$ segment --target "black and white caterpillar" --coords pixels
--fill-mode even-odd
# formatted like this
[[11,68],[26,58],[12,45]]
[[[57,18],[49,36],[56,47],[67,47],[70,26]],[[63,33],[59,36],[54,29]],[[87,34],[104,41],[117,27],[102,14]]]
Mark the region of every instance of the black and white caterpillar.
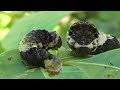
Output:
[[61,70],[62,64],[60,60],[60,59],[53,55],[48,52],[49,48],[50,49],[56,50],[61,47],[62,44],[61,37],[56,34],[56,32],[49,32],[46,30],[33,30],[25,36],[20,42],[19,47],[19,51],[21,56],[23,60],[23,63],[29,67],[27,68],[36,68],[40,67],[44,68],[48,71],[49,75],[54,75],[59,74]]
[[120,48],[120,44],[116,37],[112,36],[113,35],[108,35],[102,32],[98,31],[96,27],[92,24],[84,21],[79,21],[81,22],[77,22],[72,25],[68,31],[67,40],[67,42],[72,51],[74,55],[80,56],[95,55],[100,53],[105,52],[109,50]]

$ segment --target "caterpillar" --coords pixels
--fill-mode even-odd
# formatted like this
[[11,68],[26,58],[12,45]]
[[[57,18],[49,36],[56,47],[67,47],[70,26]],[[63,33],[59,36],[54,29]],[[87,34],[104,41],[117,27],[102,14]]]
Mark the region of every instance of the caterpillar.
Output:
[[88,22],[84,21],[78,21],[80,22],[76,22],[72,25],[71,26],[67,33],[67,42],[69,46],[72,51],[73,54],[77,56],[83,56],[94,55],[98,54],[114,49],[120,48],[120,44],[116,37],[112,35],[109,35],[108,33],[108,35],[103,32],[98,31],[96,27],[94,27],[96,26]]
[[27,34],[27,35],[23,37],[19,44],[19,50],[22,60],[23,63],[29,68],[37,68],[41,67],[47,70],[50,76],[58,74],[62,71],[61,70],[62,64],[60,60],[60,59],[53,55],[48,52],[49,49],[56,50],[62,46],[62,41],[60,36],[58,36],[58,35],[55,31],[51,32],[48,32],[48,31],[44,29],[43,30],[37,29],[39,30],[33,30]]

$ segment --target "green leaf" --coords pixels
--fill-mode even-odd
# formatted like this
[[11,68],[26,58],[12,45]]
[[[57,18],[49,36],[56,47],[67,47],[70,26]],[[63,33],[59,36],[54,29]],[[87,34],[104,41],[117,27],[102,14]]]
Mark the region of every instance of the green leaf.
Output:
[[[27,16],[16,22],[14,26],[12,27],[10,31],[4,39],[3,38],[2,45],[6,50],[17,49],[20,41],[23,37],[24,36],[28,33],[33,30],[40,29],[47,29],[49,31],[53,31],[54,27],[59,23],[62,18],[70,14],[72,12],[70,11],[64,11],[66,12],[62,11],[47,11],[43,12],[40,12],[33,14],[32,15],[27,17]],[[9,44],[9,48],[8,46]]]
[[102,64],[91,63],[83,62],[67,62],[68,65],[68,63],[76,67],[77,65],[79,69],[84,71],[84,75],[87,75],[89,79],[119,79],[120,77],[120,68],[108,65]]
[[63,47],[62,47],[58,50],[57,54],[57,58],[58,57],[62,60],[63,64],[64,65],[68,64],[63,62],[69,61],[73,61],[73,62],[78,60],[79,61],[83,60],[81,59],[85,59],[88,60],[86,58],[90,57],[89,56],[87,57],[81,57],[73,56],[73,55],[70,49],[67,49]]
[[[27,69],[24,64],[20,61],[22,60],[19,53],[18,49],[13,50],[7,51],[0,55],[0,78],[8,79],[12,78],[13,79],[38,79],[36,78],[41,79],[46,79],[44,78],[48,79],[46,78],[51,79],[59,79],[57,78],[62,79],[67,78],[71,79],[79,78],[83,79],[81,78],[86,78],[88,77],[84,75],[83,71],[76,67],[70,66],[63,66],[62,71],[62,73],[53,77],[49,77],[47,72],[45,72],[42,68],[41,70],[36,68],[34,69]],[[71,74],[72,73],[74,74]],[[70,74],[72,75],[69,75]]]
[[27,79],[31,78],[32,79],[38,78],[40,79],[44,79],[45,77],[40,69],[35,69],[37,68],[33,69],[29,69],[29,71],[21,61],[22,60],[18,51],[18,49],[16,49],[14,50],[7,51],[1,54],[0,57],[0,78],[3,79],[3,78],[6,79]]
[[95,63],[108,65],[118,67],[120,68],[120,49],[113,49],[115,50],[111,50],[97,55],[95,55],[92,57],[85,60],[83,61],[86,62]]
[[[77,67],[81,70],[80,71],[82,70],[84,72],[80,73],[80,75],[83,74],[85,74],[83,75],[88,77],[86,78],[92,79],[99,78],[97,79],[103,78],[101,79],[105,79],[109,78],[107,79],[114,78],[120,78],[120,59],[119,61],[120,55],[120,49],[111,50],[100,54],[89,57],[81,58],[83,57],[77,57],[71,56],[70,51],[65,49],[61,49],[63,50],[58,51],[58,58],[59,56],[61,60],[62,58],[63,65],[72,65],[73,67]],[[74,75],[74,69],[73,72],[72,72],[68,75]],[[62,55],[61,57],[61,53],[63,53]],[[79,78],[81,78],[80,76]]]
[[57,55],[57,57],[61,59],[63,65],[61,74],[57,75],[53,77],[49,77],[47,72],[43,69],[36,68],[34,69],[27,69],[23,63],[20,61],[22,60],[19,54],[19,53],[18,49],[7,51],[1,54],[0,57],[0,78],[4,78],[5,79],[9,78],[18,79],[54,79],[96,79],[94,78],[101,79],[113,79],[120,78],[120,59],[119,61],[120,56],[119,51],[120,53],[120,49],[117,49],[105,52],[106,53],[103,53],[89,57],[84,58],[80,57],[76,57],[72,56],[71,57],[70,50],[66,49],[63,47],[62,47],[58,50]]
[[0,43],[0,55],[3,51],[4,53],[4,50],[1,45],[1,40]]
[[[88,77],[84,72],[84,71],[75,66],[63,66],[63,68],[62,68],[62,73],[58,75],[56,75],[56,76],[52,77],[52,79],[87,79]],[[50,77],[51,78],[51,77]]]

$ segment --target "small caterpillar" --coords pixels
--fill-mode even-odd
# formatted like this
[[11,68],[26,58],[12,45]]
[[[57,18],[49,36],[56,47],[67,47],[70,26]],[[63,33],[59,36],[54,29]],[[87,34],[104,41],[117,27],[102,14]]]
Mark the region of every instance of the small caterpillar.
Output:
[[41,67],[46,69],[51,76],[54,75],[59,74],[61,70],[62,64],[60,60],[60,59],[53,55],[48,52],[49,49],[56,50],[61,47],[62,43],[61,37],[56,34],[56,32],[49,32],[46,30],[42,30],[38,29],[40,30],[33,30],[24,37],[20,42],[19,47],[19,51],[21,56],[23,60],[23,63],[29,67],[27,68],[36,68]]
[[72,25],[68,31],[67,40],[67,42],[72,51],[74,55],[79,56],[95,55],[100,53],[108,51],[113,49],[120,48],[120,44],[116,37],[112,36],[113,35],[108,35],[102,32],[98,31],[96,27],[92,24],[88,22],[82,21],[78,22],[76,22]]

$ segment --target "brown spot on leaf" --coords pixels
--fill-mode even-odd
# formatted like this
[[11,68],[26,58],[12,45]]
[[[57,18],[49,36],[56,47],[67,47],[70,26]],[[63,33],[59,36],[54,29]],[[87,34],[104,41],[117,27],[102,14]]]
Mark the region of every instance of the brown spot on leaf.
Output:
[[13,57],[12,59],[12,56],[10,56],[6,59],[9,61],[12,61]]
[[111,74],[108,74],[107,77],[109,79],[115,79],[115,76]]

